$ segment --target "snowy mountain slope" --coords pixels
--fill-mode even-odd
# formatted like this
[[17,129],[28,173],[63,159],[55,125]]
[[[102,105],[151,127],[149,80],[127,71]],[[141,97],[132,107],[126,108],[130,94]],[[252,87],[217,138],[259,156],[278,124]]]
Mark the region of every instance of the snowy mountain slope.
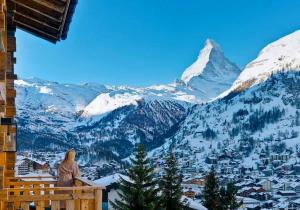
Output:
[[145,88],[113,87],[97,85],[65,85],[36,79],[34,80],[20,80],[16,81],[16,85],[18,93],[17,100],[17,104],[19,102],[17,119],[18,123],[19,145],[21,149],[28,149],[32,147],[39,149],[63,149],[73,147],[79,149],[88,149],[93,146],[98,149],[93,154],[103,153],[117,156],[129,155],[131,150],[125,150],[125,146],[130,147],[137,142],[141,141],[146,143],[150,149],[163,143],[163,136],[168,135],[174,125],[183,120],[191,104],[184,101],[176,100],[177,95],[181,95],[181,93],[176,93],[168,92],[166,88],[155,88],[157,87]]
[[230,89],[225,92],[222,96],[223,96],[234,90],[243,89],[243,87],[248,87],[254,84],[261,82],[265,80],[272,74],[276,73],[280,71],[299,71],[300,67],[300,29],[271,43],[261,50],[261,51],[256,59],[249,63],[241,73]]
[[[283,73],[276,73],[263,82],[243,91],[231,98],[227,98],[219,99],[203,105],[197,105],[193,108],[179,128],[175,135],[167,140],[165,144],[151,153],[155,157],[161,158],[168,149],[171,144],[181,158],[180,162],[189,159],[194,161],[196,167],[200,167],[209,170],[210,166],[204,163],[208,157],[220,154],[225,151],[237,151],[236,155],[239,155],[246,164],[255,166],[255,158],[263,149],[272,148],[279,144],[282,149],[293,147],[300,144],[300,72],[287,72]],[[251,157],[251,162],[248,157]]]
[[26,105],[27,109],[29,105],[32,110],[38,109],[42,109],[48,112],[70,113],[74,113],[82,109],[96,97],[99,93],[107,91],[106,87],[102,85],[94,84],[75,85],[69,84],[61,84],[54,82],[47,81],[39,79],[30,79],[26,80],[18,80],[15,82],[18,94],[16,99],[19,109]]
[[109,113],[97,121],[93,121],[81,126],[79,126],[72,130],[73,139],[79,139],[81,146],[87,148],[94,153],[101,151],[105,153],[113,152],[114,155],[120,158],[128,157],[133,150],[132,145],[139,142],[144,143],[148,149],[153,149],[163,144],[165,138],[172,135],[177,128],[177,125],[185,119],[187,111],[186,108],[175,101],[155,101],[147,102],[142,100],[136,105],[131,105],[117,109]]
[[172,84],[164,85],[157,85],[144,88],[133,88],[125,86],[115,87],[106,87],[111,90],[101,94],[87,106],[82,110],[83,116],[88,117],[100,116],[121,107],[132,105],[137,105],[138,101],[143,100],[147,101],[160,100],[174,100],[186,102],[194,104],[204,102],[217,96],[230,87],[240,72],[239,68],[225,57],[219,45],[212,40],[208,39],[197,60],[197,61],[184,71],[182,76],[182,80],[178,80]]
[[[226,58],[218,45],[211,40],[207,41],[196,62],[183,73],[182,79],[171,84],[137,88],[122,86],[106,86],[94,84],[76,85],[69,85],[35,79],[16,81],[17,97],[18,144],[20,149],[30,149],[54,151],[64,151],[68,148],[76,148],[80,157],[80,164],[102,164],[113,159],[118,161],[130,155],[133,149],[133,145],[138,142],[144,143],[154,157],[161,158],[171,144],[175,147],[176,152],[180,154],[180,163],[190,159],[197,162],[196,167],[210,167],[204,163],[208,156],[216,155],[217,151],[234,150],[235,154],[243,158],[245,164],[254,164],[257,154],[264,148],[284,142],[288,147],[293,146],[299,142],[300,122],[300,75],[299,71],[300,55],[299,46],[300,32],[298,31],[267,46],[254,61],[247,65],[238,78],[239,69]],[[222,91],[226,92],[217,97]]]
[[181,78],[184,83],[188,86],[203,93],[202,99],[203,97],[207,100],[211,99],[217,96],[221,93],[229,88],[236,79],[240,73],[240,69],[226,58],[220,46],[212,40],[208,39],[206,42],[204,47],[201,51],[196,61],[189,67],[183,73]]
[[110,112],[119,108],[131,105],[137,105],[139,101],[144,101],[148,102],[157,101],[176,101],[181,104],[186,104],[190,103],[192,104],[196,103],[200,103],[202,100],[193,94],[194,92],[183,87],[178,83],[172,83],[174,84],[152,86],[144,88],[134,88],[121,86],[119,87],[111,87],[107,86],[108,91],[100,94],[92,101],[82,110],[82,116],[86,117],[86,118],[98,116]]
[[[180,161],[191,159],[196,161],[201,164],[197,166],[206,167],[205,170],[209,170],[209,165],[202,164],[208,157],[224,153],[224,151],[234,151],[234,154],[242,158],[245,164],[256,166],[257,157],[264,148],[264,152],[270,148],[277,150],[285,150],[285,147],[292,147],[292,151],[300,141],[299,133],[300,131],[300,70],[299,66],[300,58],[299,49],[300,32],[297,31],[269,45],[261,51],[257,59],[247,65],[245,69],[230,89],[216,99],[205,104],[194,106],[174,136],[168,139],[164,145],[150,153],[156,157],[163,156],[168,147],[172,145],[182,158]],[[188,152],[182,151],[183,147]],[[190,158],[190,153],[194,155]]]
[[[214,88],[220,90],[225,88],[221,83],[216,85],[214,80],[207,77],[210,75],[214,77],[218,75],[218,81],[224,81],[228,84],[238,69],[225,58],[219,46],[211,40],[208,40],[199,57],[194,65],[198,62],[207,64],[199,69],[197,65],[191,69],[199,72],[196,74],[189,74],[188,80],[183,76],[184,81],[179,80],[171,84],[163,85],[158,85],[142,88],[135,88],[124,86],[107,86],[95,84],[74,85],[68,84],[61,84],[53,82],[45,81],[39,79],[21,80],[16,81],[18,112],[19,117],[33,120],[42,121],[46,124],[49,124],[49,130],[53,127],[66,128],[77,126],[79,123],[74,123],[76,117],[82,117],[89,121],[93,118],[97,121],[106,114],[122,107],[126,107],[132,105],[136,106],[141,101],[151,102],[156,101],[177,101],[180,105],[185,106],[189,103],[192,104],[205,102],[209,97],[216,97],[219,91],[215,92],[210,92],[208,97],[208,89]],[[193,81],[198,81],[198,84],[206,84],[199,87],[187,86],[186,81],[189,85]],[[50,118],[63,122],[56,126]],[[33,126],[32,129],[37,129],[43,126]],[[183,75],[188,75],[189,70],[186,70]],[[223,73],[222,67],[225,68]]]
[[58,138],[62,142],[62,146],[66,144],[66,135],[69,129],[74,126],[74,121],[76,118],[78,110],[79,111],[88,104],[100,93],[106,91],[106,89],[103,85],[91,84],[77,85],[65,84],[61,84],[54,82],[47,81],[34,78],[36,79],[20,80],[15,81],[15,85],[17,92],[16,102],[17,106],[17,116],[19,141],[18,142],[20,149],[32,147],[34,144],[36,148],[44,148],[48,142],[55,142]]
[[[178,80],[171,84],[137,88],[125,86],[107,86],[95,84],[74,85],[51,82],[38,79],[22,80],[16,81],[19,131],[21,148],[28,148],[34,145],[40,148],[49,147],[69,147],[76,145],[86,147],[95,143],[104,142],[125,140],[129,145],[141,140],[149,143],[149,149],[163,143],[162,137],[169,134],[178,123],[184,119],[189,108],[194,104],[203,103],[211,97],[216,97],[219,92],[225,89],[239,70],[225,58],[219,46],[212,41],[208,40],[197,61],[191,68],[194,72],[185,71],[183,75],[189,75],[188,81],[184,76],[184,81]],[[212,77],[225,82],[216,84]],[[198,63],[206,64],[199,67]],[[200,85],[194,87],[195,82]],[[121,146],[117,143],[119,150]],[[134,115],[136,119],[132,120]]]

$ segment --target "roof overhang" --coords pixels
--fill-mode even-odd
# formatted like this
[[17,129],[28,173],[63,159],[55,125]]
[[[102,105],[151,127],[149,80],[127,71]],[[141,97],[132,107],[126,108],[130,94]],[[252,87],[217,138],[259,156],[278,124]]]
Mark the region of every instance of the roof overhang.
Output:
[[16,26],[18,28],[28,32],[34,35],[47,40],[54,43],[61,40],[66,40],[69,28],[78,0],[8,0],[9,5],[9,9],[12,10],[12,21]]

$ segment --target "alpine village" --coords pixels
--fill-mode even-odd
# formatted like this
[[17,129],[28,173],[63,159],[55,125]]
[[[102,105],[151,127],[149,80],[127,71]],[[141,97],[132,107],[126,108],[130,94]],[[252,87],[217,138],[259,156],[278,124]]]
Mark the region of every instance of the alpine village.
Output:
[[[0,210],[45,210],[202,210],[300,210],[300,30],[275,39],[258,53],[257,57],[242,69],[228,59],[218,43],[211,39],[207,39],[195,62],[183,71],[181,78],[169,84],[154,85],[146,87],[113,86],[90,83],[80,84],[67,84],[37,79],[18,79],[14,69],[16,62],[16,30],[21,30],[52,45],[66,39],[79,3],[75,0],[0,0],[0,183]],[[63,173],[69,173],[71,182],[67,184]],[[71,173],[66,169],[72,164]]]

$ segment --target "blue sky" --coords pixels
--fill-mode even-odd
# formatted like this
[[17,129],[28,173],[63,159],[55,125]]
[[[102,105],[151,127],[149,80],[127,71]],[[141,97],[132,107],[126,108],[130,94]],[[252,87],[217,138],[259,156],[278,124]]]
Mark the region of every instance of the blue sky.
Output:
[[211,38],[220,44],[228,58],[242,67],[256,57],[260,49],[270,42],[300,28],[300,0],[294,0],[161,0],[80,0],[70,29],[68,39],[55,45],[39,39],[21,31],[17,31],[17,60],[16,71],[20,78],[38,77],[43,79],[67,83],[73,83],[94,82],[104,84],[142,86],[154,84],[168,83],[180,77],[185,68],[195,60],[206,39]]

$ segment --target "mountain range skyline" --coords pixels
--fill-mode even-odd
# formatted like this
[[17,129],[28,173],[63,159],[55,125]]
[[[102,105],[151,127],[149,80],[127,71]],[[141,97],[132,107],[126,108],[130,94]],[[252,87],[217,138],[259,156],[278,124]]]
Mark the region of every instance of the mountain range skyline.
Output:
[[[19,147],[20,151],[30,149],[63,151],[71,147],[79,151],[80,163],[85,165],[114,160],[120,162],[131,154],[132,150],[137,142],[142,142],[154,157],[161,156],[171,143],[179,150],[182,146],[187,147],[201,154],[197,159],[202,163],[205,152],[213,153],[230,142],[236,144],[244,141],[245,135],[249,137],[245,142],[249,141],[262,142],[266,139],[276,139],[285,140],[290,145],[295,146],[299,136],[297,132],[299,128],[299,83],[300,31],[298,30],[271,43],[261,50],[256,59],[250,62],[244,70],[240,72],[225,56],[219,45],[210,41],[206,42],[195,62],[183,74],[183,79],[170,84],[163,84],[139,88],[120,86],[107,86],[99,84],[72,85],[40,80],[19,80],[15,81],[17,93],[16,103],[18,108],[17,115]],[[226,77],[232,74],[227,83],[223,85],[220,75]],[[253,70],[255,74],[247,74]]]
[[[285,1],[254,0],[249,3],[235,0],[228,4],[224,1],[192,1],[185,4],[177,0],[171,3],[165,2],[159,2],[159,8],[156,1],[150,2],[136,1],[129,4],[119,0],[100,2],[96,0],[92,0],[88,2],[79,2],[72,26],[71,25],[69,39],[55,47],[47,42],[32,37],[21,31],[17,31],[17,42],[18,48],[16,54],[18,61],[16,65],[16,71],[20,78],[28,78],[33,76],[52,81],[71,83],[96,82],[102,84],[127,85],[136,87],[170,83],[181,76],[183,70],[193,62],[199,53],[201,47],[207,38],[211,38],[221,45],[228,58],[242,68],[251,60],[255,58],[259,49],[274,40],[299,28],[299,14],[298,10],[300,2],[291,0]],[[93,22],[92,27],[85,27]],[[91,9],[90,4],[96,5]],[[252,35],[259,32],[259,36]]]

